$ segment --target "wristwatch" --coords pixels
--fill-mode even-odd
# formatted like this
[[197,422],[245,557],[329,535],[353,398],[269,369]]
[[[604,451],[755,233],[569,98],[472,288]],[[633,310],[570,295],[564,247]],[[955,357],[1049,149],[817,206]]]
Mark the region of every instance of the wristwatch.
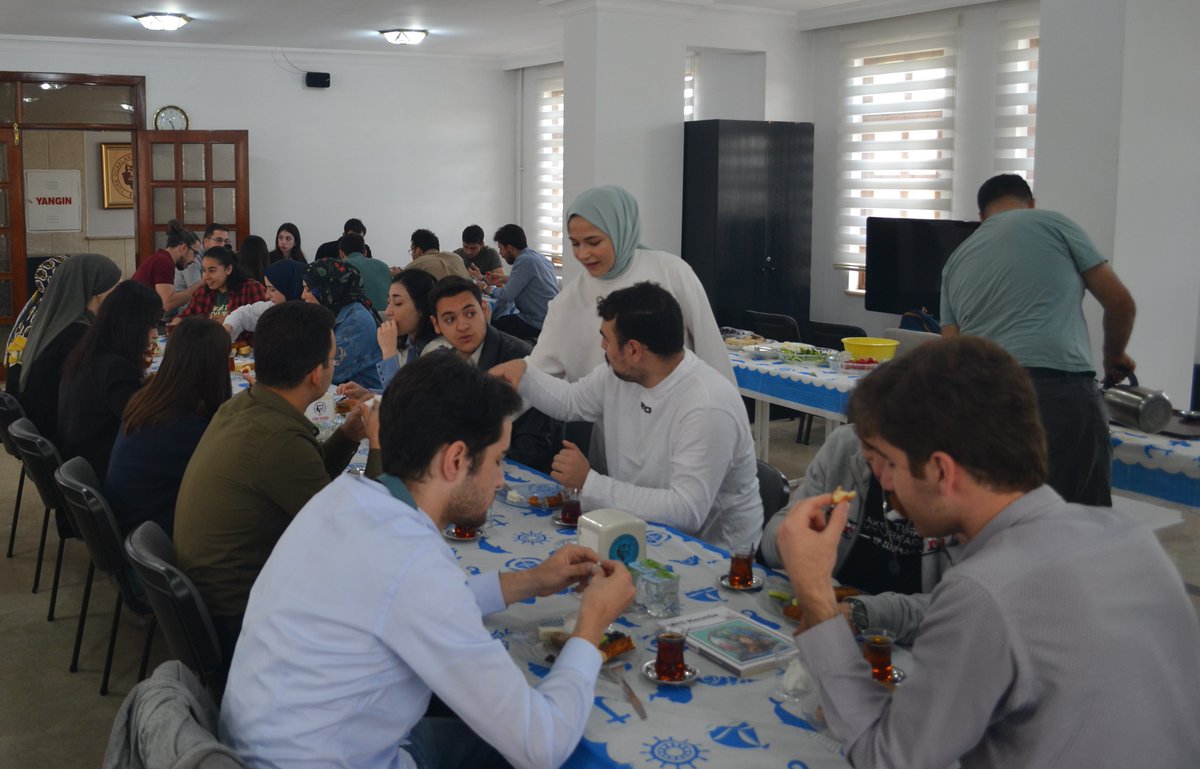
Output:
[[850,620],[858,634],[869,627],[869,622],[866,605],[859,599],[853,597],[844,598],[842,601],[851,607]]

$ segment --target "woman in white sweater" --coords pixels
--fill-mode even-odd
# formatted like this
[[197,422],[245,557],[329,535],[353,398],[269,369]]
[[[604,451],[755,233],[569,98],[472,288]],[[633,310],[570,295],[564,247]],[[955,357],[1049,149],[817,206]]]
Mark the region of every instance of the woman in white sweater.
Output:
[[566,210],[567,228],[574,255],[587,272],[573,279],[550,303],[543,329],[529,360],[532,365],[552,375],[574,382],[605,361],[599,338],[600,320],[596,312],[597,300],[611,292],[647,280],[668,289],[682,307],[685,329],[685,346],[730,381],[737,384],[707,296],[692,268],[678,256],[645,248],[640,243],[641,227],[637,201],[624,189],[614,186],[603,186],[584,191]]

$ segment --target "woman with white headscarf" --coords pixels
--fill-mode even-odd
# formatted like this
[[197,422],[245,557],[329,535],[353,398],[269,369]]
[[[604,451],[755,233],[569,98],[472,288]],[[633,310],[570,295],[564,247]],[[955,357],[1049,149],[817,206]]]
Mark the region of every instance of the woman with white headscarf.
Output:
[[597,300],[614,291],[648,280],[670,291],[682,307],[686,347],[736,385],[726,349],[705,291],[689,264],[673,254],[648,249],[640,243],[641,228],[637,201],[626,190],[612,185],[592,188],[579,195],[566,211],[567,228],[574,255],[587,272],[574,278],[550,303],[543,331],[528,361],[545,372],[574,382],[605,361],[599,338],[600,319],[596,313]]

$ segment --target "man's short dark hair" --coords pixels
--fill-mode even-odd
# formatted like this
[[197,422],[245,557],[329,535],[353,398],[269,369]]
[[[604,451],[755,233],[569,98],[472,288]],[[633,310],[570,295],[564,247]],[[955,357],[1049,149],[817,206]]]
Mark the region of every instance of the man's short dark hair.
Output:
[[338,247],[342,254],[347,255],[357,253],[362,254],[365,248],[364,238],[360,234],[349,232],[341,236],[338,241]]
[[630,340],[636,340],[653,353],[660,356],[670,356],[682,351],[684,343],[684,327],[680,305],[670,292],[655,283],[641,282],[629,287],[615,291],[598,301],[598,314],[604,320],[615,320],[616,340],[623,345]]
[[364,223],[359,218],[350,218],[345,222],[343,230],[344,233],[354,233],[365,237],[367,230]]
[[484,240],[484,232],[481,226],[473,224],[463,229],[462,236],[462,242],[465,244],[482,244]]
[[466,444],[470,467],[473,472],[489,447],[502,438],[504,420],[519,411],[521,399],[505,381],[487,374],[453,351],[444,350],[430,353],[403,367],[386,388],[380,407],[380,445],[383,470],[405,482],[426,479],[430,463],[440,449],[458,440]]
[[442,299],[457,296],[463,293],[470,293],[482,306],[482,294],[477,284],[460,276],[450,275],[441,279],[436,283],[429,296],[429,304],[432,310],[436,316],[438,300]]
[[931,341],[883,365],[859,381],[850,399],[848,416],[865,442],[879,436],[905,453],[914,476],[922,477],[922,469],[936,451],[947,453],[979,483],[998,492],[1029,491],[1045,483],[1047,476],[1047,448],[1035,393],[1029,375],[1012,356],[996,344],[979,337],[963,336]]
[[526,235],[523,229],[518,225],[509,223],[499,228],[495,233],[493,239],[502,245],[514,247],[520,250],[525,250],[528,246]]
[[267,386],[286,390],[297,387],[316,366],[330,365],[330,332],[334,329],[335,317],[330,311],[320,305],[294,300],[272,306],[262,315],[255,330],[255,367],[258,381]]
[[419,249],[423,252],[435,252],[440,250],[440,242],[438,238],[432,231],[425,229],[417,229],[412,234],[410,240],[411,244]]
[[990,178],[981,185],[977,193],[977,203],[981,214],[995,201],[1005,197],[1012,197],[1025,202],[1032,202],[1033,194],[1026,180],[1017,174],[1002,174]]
[[222,231],[229,232],[229,227],[215,222],[208,225],[204,232],[203,237],[205,239],[211,239],[212,235],[217,231]]

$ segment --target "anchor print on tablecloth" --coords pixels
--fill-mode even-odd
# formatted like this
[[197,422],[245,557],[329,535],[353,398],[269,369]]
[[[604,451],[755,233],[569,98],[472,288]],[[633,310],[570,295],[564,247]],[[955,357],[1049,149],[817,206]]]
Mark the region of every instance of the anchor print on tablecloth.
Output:
[[621,715],[616,712],[606,704],[604,696],[595,696],[595,706],[610,716],[607,723],[619,723],[623,724],[630,719],[630,714]]

